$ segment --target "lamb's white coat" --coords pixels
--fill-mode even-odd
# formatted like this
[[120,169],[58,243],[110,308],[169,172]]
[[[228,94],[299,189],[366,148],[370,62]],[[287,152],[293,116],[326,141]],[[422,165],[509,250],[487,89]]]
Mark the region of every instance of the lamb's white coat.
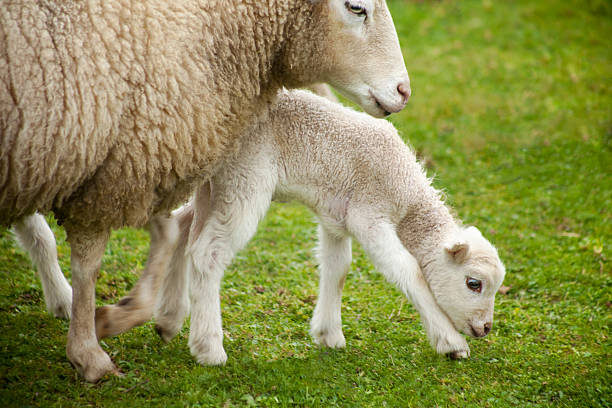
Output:
[[[477,338],[486,335],[492,322],[494,296],[502,282],[505,272],[496,250],[474,227],[464,228],[456,223],[409,148],[404,144],[391,124],[342,107],[305,92],[298,91],[283,94],[267,118],[250,130],[242,149],[211,181],[212,188],[204,186],[198,190],[193,203],[174,215],[184,231],[158,302],[157,321],[161,336],[168,340],[178,331],[189,308],[185,298],[189,286],[191,310],[191,328],[189,343],[192,354],[203,364],[223,364],[227,358],[223,348],[219,290],[223,272],[234,256],[250,239],[272,200],[297,200],[313,210],[320,222],[319,233],[320,293],[311,323],[311,333],[316,343],[332,347],[344,347],[345,341],[341,327],[341,292],[351,261],[351,236],[358,240],[378,270],[407,296],[420,314],[431,343],[438,353],[449,353],[454,357],[468,357],[470,348],[457,329]],[[466,287],[467,276],[482,280],[482,293],[477,293]],[[188,242],[185,228],[189,224],[192,231]],[[191,271],[188,286],[186,280],[187,270]],[[181,258],[186,248],[186,262]]]

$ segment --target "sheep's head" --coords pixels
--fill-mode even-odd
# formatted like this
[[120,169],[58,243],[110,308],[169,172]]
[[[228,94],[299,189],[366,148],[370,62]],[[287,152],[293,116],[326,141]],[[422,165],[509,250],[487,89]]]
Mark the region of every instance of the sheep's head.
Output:
[[285,61],[285,69],[289,71],[301,71],[302,80],[316,82],[327,82],[344,95],[358,104],[368,113],[378,118],[402,110],[410,95],[410,84],[394,25],[385,0],[312,0],[303,4],[310,4],[311,9],[300,10],[301,15],[309,13],[302,26],[294,28],[289,40],[289,61]]
[[381,117],[403,109],[411,93],[409,80],[392,18],[384,0],[328,0],[329,13],[328,28],[330,37],[328,52],[334,63],[330,68],[327,81],[345,96],[362,106],[365,111],[374,116]]
[[504,279],[505,269],[494,247],[485,239],[477,228],[470,227],[456,232],[442,246],[439,253],[433,261],[424,266],[424,273],[437,303],[449,317],[456,328],[464,333],[473,337],[483,337],[488,334],[492,326],[495,295]]

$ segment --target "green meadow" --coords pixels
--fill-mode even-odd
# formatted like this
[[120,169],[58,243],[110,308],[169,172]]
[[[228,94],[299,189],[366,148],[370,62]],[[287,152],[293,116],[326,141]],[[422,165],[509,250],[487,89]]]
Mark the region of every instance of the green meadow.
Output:
[[[375,270],[358,245],[354,243],[354,259],[344,292],[342,311],[347,348],[339,351],[317,347],[307,333],[317,294],[318,273],[313,251],[316,244],[316,225],[311,212],[299,204],[274,204],[255,237],[227,270],[221,294],[227,366],[203,368],[191,357],[187,343],[190,323],[167,345],[156,335],[153,322],[114,338],[103,340],[102,345],[125,375],[104,377],[97,385],[84,382],[68,362],[64,349],[68,323],[46,313],[41,286],[27,255],[15,244],[9,229],[0,229],[0,406],[143,406],[456,407],[556,406],[563,407],[612,407],[612,98],[612,3],[607,0],[497,0],[389,1],[412,84],[413,95],[405,110],[388,118],[419,154],[434,182],[465,224],[475,225],[496,245],[507,270],[503,293],[497,294],[495,319],[491,333],[483,339],[469,339],[471,358],[455,362],[431,350],[417,314],[408,301]],[[97,304],[114,303],[133,286],[146,260],[149,239],[146,231],[125,229],[114,232],[105,254],[97,286]],[[61,267],[70,278],[70,250],[63,230],[49,217],[57,236]]]

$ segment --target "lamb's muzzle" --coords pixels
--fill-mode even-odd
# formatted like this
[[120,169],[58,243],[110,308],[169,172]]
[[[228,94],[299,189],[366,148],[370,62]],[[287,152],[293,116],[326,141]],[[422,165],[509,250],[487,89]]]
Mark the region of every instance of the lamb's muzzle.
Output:
[[492,323],[491,322],[487,322],[481,327],[476,327],[470,324],[471,333],[472,337],[480,338],[481,337],[485,337],[490,331],[492,327]]

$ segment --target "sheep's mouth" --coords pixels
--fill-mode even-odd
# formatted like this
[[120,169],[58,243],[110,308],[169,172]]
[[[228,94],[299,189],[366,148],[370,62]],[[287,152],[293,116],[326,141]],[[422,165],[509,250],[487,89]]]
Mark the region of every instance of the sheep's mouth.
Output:
[[390,110],[385,107],[374,95],[372,91],[370,89],[369,93],[371,98],[374,102],[378,109],[380,109],[383,113],[384,116],[388,116],[391,114]]
[[388,111],[380,104],[380,102],[376,99],[375,98],[375,102],[378,108],[380,108],[383,112],[384,116],[388,116],[392,113]]

